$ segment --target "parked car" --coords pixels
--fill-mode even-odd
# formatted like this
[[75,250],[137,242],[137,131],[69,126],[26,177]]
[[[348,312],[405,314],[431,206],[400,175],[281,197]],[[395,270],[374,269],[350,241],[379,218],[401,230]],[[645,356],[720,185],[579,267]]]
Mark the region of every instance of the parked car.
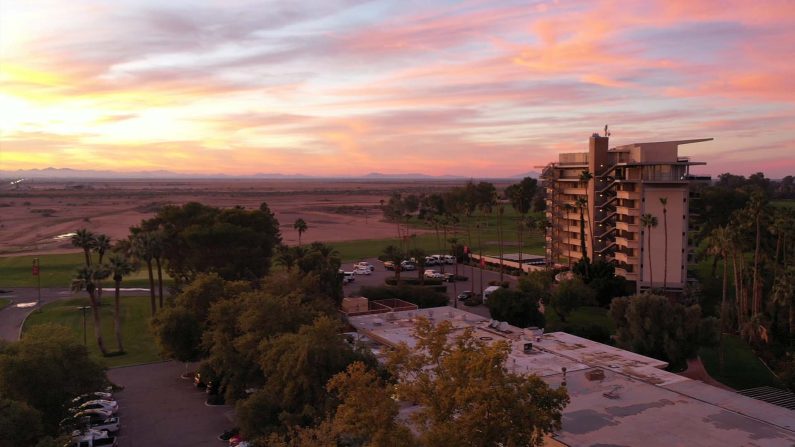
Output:
[[413,263],[409,261],[404,261],[402,262],[401,263],[401,270],[406,271],[412,271],[416,270],[416,265]]
[[443,279],[444,275],[434,270],[425,270],[424,273],[425,278],[434,279]]
[[245,444],[246,445],[248,445],[248,443],[240,434],[236,434],[229,439],[229,446],[232,447],[238,447]]
[[71,440],[65,447],[116,447],[118,443],[116,436],[110,436],[107,431],[91,430],[83,432],[78,431],[78,432],[74,434]]
[[89,428],[96,430],[104,430],[110,433],[116,433],[120,428],[120,421],[119,417],[104,418],[100,416],[92,415],[93,416],[73,417],[69,417],[60,421],[59,426],[61,432],[70,432],[76,430]]
[[357,266],[353,271],[353,274],[358,275],[371,275],[372,271],[368,268],[362,268]]
[[487,302],[490,295],[501,288],[500,286],[488,286],[483,292],[483,302],[485,303]]
[[194,386],[197,388],[204,388],[207,386],[206,385],[202,379],[201,373],[197,372],[194,375]]
[[375,270],[374,266],[368,262],[364,261],[360,261],[353,266],[356,268],[363,269],[367,269],[371,271],[371,272]]
[[474,292],[470,291],[464,291],[458,295],[457,298],[460,301],[464,301],[468,299],[473,296],[474,296]]
[[222,434],[218,436],[218,439],[222,441],[228,441],[234,436],[235,436],[239,434],[239,429],[235,427],[222,433]]
[[107,419],[113,416],[112,411],[103,409],[85,409],[85,410],[74,412],[71,417],[78,418],[89,416],[100,417],[104,419]]
[[71,410],[69,411],[76,412],[87,410],[100,409],[109,411],[115,414],[118,410],[119,407],[117,401],[99,400],[92,400],[83,403],[77,406],[69,409]]
[[395,266],[394,262],[390,261],[386,261],[382,264],[384,264],[384,268],[387,270],[393,271],[395,270]]
[[445,255],[444,254],[443,259],[446,264],[452,265],[456,264],[456,260],[455,256],[449,255]]
[[430,266],[437,265],[439,264],[438,259],[432,256],[427,256],[425,259],[425,265]]
[[354,281],[355,279],[355,275],[353,271],[347,271],[343,272],[343,284],[346,284]]
[[71,400],[73,406],[85,402],[92,400],[104,400],[115,401],[111,393],[107,392],[93,392],[80,395]]

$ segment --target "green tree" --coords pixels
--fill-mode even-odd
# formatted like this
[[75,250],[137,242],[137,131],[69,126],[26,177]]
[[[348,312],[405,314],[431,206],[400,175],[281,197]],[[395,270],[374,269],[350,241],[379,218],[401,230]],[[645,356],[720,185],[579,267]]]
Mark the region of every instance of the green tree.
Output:
[[187,363],[197,360],[201,354],[202,325],[193,312],[181,307],[166,307],[159,310],[151,322],[152,331],[163,356],[185,363],[187,373]]
[[[588,196],[587,191],[585,196],[581,197],[585,199],[585,213],[588,218],[589,226],[589,236],[592,249],[594,246],[594,238],[593,223],[589,213],[590,213],[589,208]],[[582,186],[587,190],[590,182],[593,178],[593,174],[586,170],[585,170],[580,173],[579,177],[579,181],[583,184]]]
[[663,291],[665,292],[667,288],[668,259],[668,238],[667,215],[667,197],[660,197],[659,200],[663,208],[663,217],[664,239],[664,268]]
[[702,320],[700,306],[694,305],[686,307],[678,303],[672,303],[667,297],[649,294],[643,294],[635,296],[615,298],[611,304],[609,315],[616,325],[615,341],[619,347],[641,354],[668,361],[674,367],[684,366],[685,360],[695,355],[699,346],[715,344],[717,338],[715,321],[712,317]]
[[575,202],[576,207],[579,211],[580,219],[580,240],[582,259],[585,263],[585,276],[588,277],[590,276],[589,272],[589,268],[590,262],[588,256],[586,247],[585,230],[585,218],[584,213],[588,207],[588,201],[586,197],[578,197]]
[[658,223],[657,216],[647,213],[642,215],[640,219],[641,225],[646,230],[647,240],[645,250],[647,254],[649,275],[650,283],[649,290],[652,290],[654,286],[653,277],[652,255],[651,244],[651,229],[657,227]]
[[[522,328],[530,326],[544,327],[544,316],[539,310],[539,299],[542,299],[546,292],[542,290],[520,290],[501,288],[489,296],[488,304],[487,305],[492,319],[506,321],[510,324]],[[528,289],[535,287],[530,284],[527,285]]]
[[284,245],[280,245],[277,250],[277,254],[275,260],[276,264],[285,267],[288,273],[292,272],[292,268],[296,265],[297,260],[303,253],[298,250],[292,249],[296,247],[291,247]]
[[791,347],[795,342],[795,266],[789,265],[776,279],[772,291],[772,297],[775,304],[788,308],[788,323],[790,342]]
[[308,230],[308,226],[306,222],[301,218],[298,219],[294,221],[293,228],[297,231],[298,235],[298,244],[300,247],[301,243],[301,240],[302,234]]
[[767,200],[764,194],[759,191],[753,191],[748,207],[748,211],[753,220],[755,229],[755,243],[754,256],[752,302],[752,312],[754,315],[762,312],[762,286],[759,275],[761,254],[760,252],[761,246],[761,221],[766,216],[767,210],[766,211]]
[[64,326],[49,324],[44,324],[31,327],[18,342],[0,345],[0,394],[3,398],[23,402],[41,413],[45,433],[55,433],[59,421],[64,417],[67,410],[66,403],[76,395],[97,390],[107,383],[103,368],[90,358],[85,347],[77,342],[73,332]]
[[124,352],[122,339],[121,326],[120,297],[120,289],[123,278],[136,270],[135,266],[125,257],[119,254],[114,254],[108,259],[107,269],[115,284],[114,307],[114,331],[117,342],[118,352]]
[[74,292],[79,292],[85,290],[89,296],[94,326],[94,331],[97,344],[103,356],[107,354],[101,331],[99,303],[96,294],[96,284],[101,279],[107,277],[108,272],[101,266],[95,267],[90,265],[79,268],[72,280],[71,289]]
[[412,348],[403,343],[389,353],[387,365],[397,383],[395,396],[399,399],[420,404],[410,418],[419,434],[419,445],[432,446],[449,446],[542,445],[545,436],[561,428],[562,410],[569,400],[565,388],[552,389],[537,376],[516,374],[506,370],[505,363],[511,349],[509,343],[499,342],[489,345],[475,337],[471,328],[455,334],[451,323],[447,321],[434,325],[426,319],[419,319],[415,331],[416,345]]
[[0,447],[11,447],[34,446],[43,435],[42,416],[40,412],[23,402],[8,399],[4,398],[0,398]]
[[562,322],[566,322],[571,312],[581,306],[595,304],[596,299],[595,292],[582,281],[578,278],[562,281],[553,289],[550,299],[550,305],[555,312],[560,318]]
[[90,253],[96,244],[96,235],[85,228],[82,229],[78,229],[71,237],[71,242],[73,246],[81,248],[84,252],[86,266],[91,266],[91,258]]

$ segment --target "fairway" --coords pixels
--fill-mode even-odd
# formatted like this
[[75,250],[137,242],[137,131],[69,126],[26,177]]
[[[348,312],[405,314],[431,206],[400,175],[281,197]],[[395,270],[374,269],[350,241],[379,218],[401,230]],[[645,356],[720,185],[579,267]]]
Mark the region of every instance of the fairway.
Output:
[[[58,287],[69,288],[76,270],[84,264],[84,256],[82,252],[41,255],[37,256],[31,255],[0,257],[0,287],[37,287],[37,278],[32,275],[32,265],[34,257],[40,259],[41,287]],[[122,287],[148,287],[148,274],[145,266],[122,281]],[[164,285],[169,278],[164,270]],[[108,280],[105,287],[112,286],[112,281]]]
[[[91,310],[86,310],[86,332],[87,346],[91,355],[102,364],[108,367],[125,366],[162,360],[158,354],[158,349],[149,330],[150,309],[149,297],[121,297],[122,338],[126,354],[107,357],[101,356],[94,337],[93,320]],[[22,334],[32,326],[45,323],[55,323],[69,327],[75,335],[75,339],[82,343],[83,339],[83,321],[82,312],[79,307],[89,305],[88,297],[56,301],[45,305],[40,312],[33,312],[25,322]],[[117,346],[113,326],[113,295],[106,292],[101,310],[101,319],[102,333],[106,348],[109,353],[114,353]]]

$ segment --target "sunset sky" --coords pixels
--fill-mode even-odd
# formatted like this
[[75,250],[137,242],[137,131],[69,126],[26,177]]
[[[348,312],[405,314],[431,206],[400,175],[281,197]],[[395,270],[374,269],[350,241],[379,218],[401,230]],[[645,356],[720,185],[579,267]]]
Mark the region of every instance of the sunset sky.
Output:
[[611,146],[644,141],[712,137],[715,141],[682,147],[682,153],[710,163],[700,172],[747,174],[761,170],[774,179],[795,172],[795,1],[711,1],[689,0],[608,1],[378,1],[338,0],[251,2],[247,1],[1,0],[0,5],[0,169],[60,167],[129,171],[165,169],[177,172],[243,174],[280,172],[314,175],[358,175],[370,172],[447,174],[488,177],[521,174],[556,158],[558,152],[586,150],[589,134],[611,125]]

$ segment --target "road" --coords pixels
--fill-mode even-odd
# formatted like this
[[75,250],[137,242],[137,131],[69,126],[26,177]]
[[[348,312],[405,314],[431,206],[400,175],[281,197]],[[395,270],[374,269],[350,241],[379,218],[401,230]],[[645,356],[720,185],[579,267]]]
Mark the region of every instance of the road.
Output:
[[[488,309],[485,305],[481,305],[470,307],[456,300],[457,295],[466,290],[472,290],[472,280],[474,276],[474,290],[480,293],[481,289],[480,278],[481,269],[458,264],[458,274],[469,278],[466,282],[446,283],[449,305],[461,308],[484,317],[490,317]],[[394,277],[395,272],[386,270],[382,262],[375,258],[362,259],[369,262],[375,267],[375,271],[368,275],[356,275],[353,282],[343,286],[344,296],[357,296],[360,286],[383,286],[387,278]],[[500,273],[489,270],[482,270],[483,288],[488,287],[489,281],[500,281]],[[403,271],[400,278],[417,278],[418,271]],[[516,286],[517,277],[505,274],[503,279],[509,282],[512,288]],[[449,273],[455,272],[455,265],[444,265],[444,272]],[[353,263],[344,263],[341,267],[346,271],[353,270]],[[442,272],[442,266],[426,266],[426,268]]]

